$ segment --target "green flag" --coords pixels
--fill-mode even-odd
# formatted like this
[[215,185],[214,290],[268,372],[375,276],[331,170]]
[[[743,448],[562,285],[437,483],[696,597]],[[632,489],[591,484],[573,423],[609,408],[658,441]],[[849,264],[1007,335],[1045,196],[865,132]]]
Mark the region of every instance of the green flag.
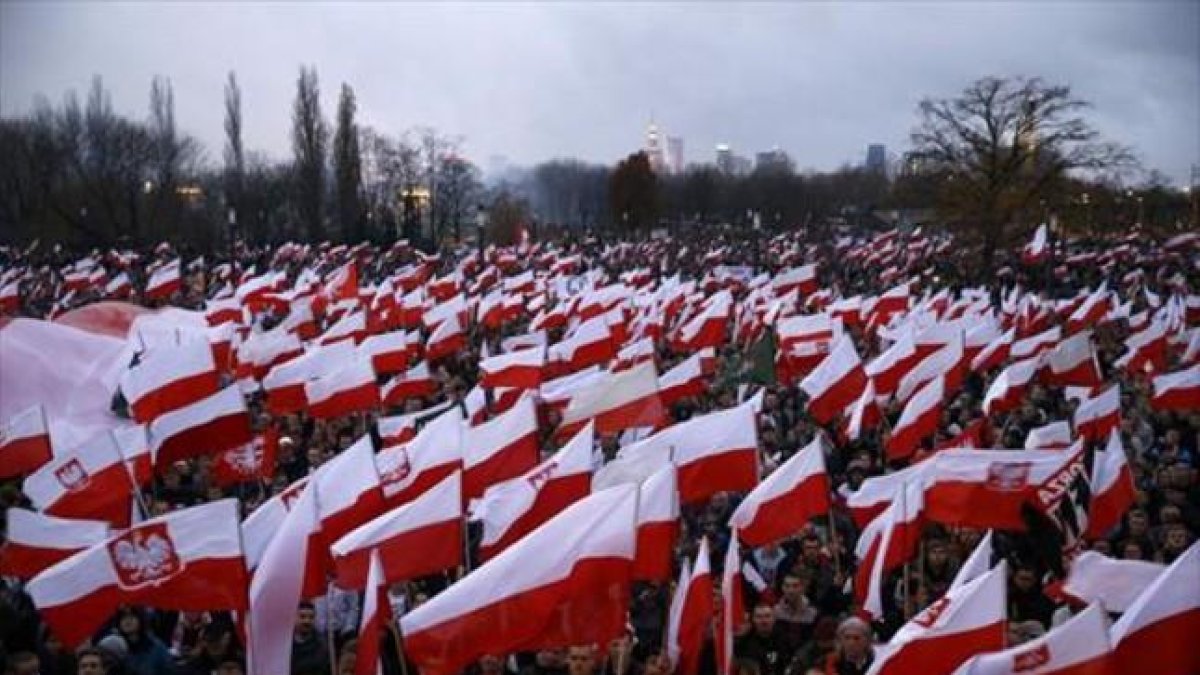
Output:
[[750,346],[743,367],[745,380],[765,386],[774,385],[776,381],[775,361],[777,348],[775,334],[773,327],[767,327],[762,336]]

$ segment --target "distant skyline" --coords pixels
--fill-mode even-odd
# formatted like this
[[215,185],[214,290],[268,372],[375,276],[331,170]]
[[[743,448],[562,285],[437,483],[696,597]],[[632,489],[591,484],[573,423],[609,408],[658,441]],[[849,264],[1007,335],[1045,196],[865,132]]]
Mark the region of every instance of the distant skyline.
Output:
[[228,70],[236,70],[243,92],[245,145],[279,160],[290,158],[290,113],[299,66],[314,65],[319,73],[324,114],[332,122],[338,88],[347,81],[357,93],[361,122],[391,134],[423,124],[464,139],[464,152],[483,168],[494,155],[524,166],[560,156],[609,163],[641,148],[652,118],[667,136],[684,138],[687,162],[713,161],[718,142],[747,157],[778,146],[794,160],[798,171],[864,163],[867,145],[878,142],[897,155],[907,149],[920,98],[952,96],[982,75],[1036,75],[1072,86],[1075,94],[1095,104],[1088,116],[1107,138],[1133,146],[1147,169],[1159,169],[1181,187],[1200,158],[1200,2],[1139,2],[658,4],[539,4],[233,3],[5,2],[0,5],[0,115],[24,114],[39,93],[57,104],[68,89],[84,94],[94,73],[102,76],[119,113],[145,117],[151,77],[162,74],[173,81],[178,126],[204,143],[209,163],[219,164],[224,140],[222,90]]

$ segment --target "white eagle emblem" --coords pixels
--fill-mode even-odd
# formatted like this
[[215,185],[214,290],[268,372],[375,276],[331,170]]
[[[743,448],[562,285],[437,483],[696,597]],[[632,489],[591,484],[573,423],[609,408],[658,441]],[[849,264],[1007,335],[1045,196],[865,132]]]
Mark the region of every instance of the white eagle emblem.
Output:
[[64,489],[70,492],[77,492],[85,489],[90,482],[90,476],[86,469],[77,458],[73,458],[55,470],[55,476]]
[[411,463],[409,459],[407,451],[402,447],[388,453],[386,457],[380,456],[387,464],[380,473],[381,482],[386,486],[391,486],[401,482],[411,473]]
[[109,553],[117,573],[119,587],[131,590],[165,581],[181,572],[184,566],[175,549],[171,540],[165,523],[157,523],[132,529],[108,544]]
[[226,452],[223,456],[224,462],[238,475],[251,477],[257,475],[261,468],[263,459],[263,445],[260,438],[250,443]]

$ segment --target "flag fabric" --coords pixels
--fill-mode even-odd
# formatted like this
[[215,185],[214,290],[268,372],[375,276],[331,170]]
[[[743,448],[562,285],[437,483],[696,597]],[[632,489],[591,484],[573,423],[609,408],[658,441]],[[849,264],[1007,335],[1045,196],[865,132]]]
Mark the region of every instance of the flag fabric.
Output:
[[948,675],[974,655],[1004,649],[1007,635],[1006,591],[1008,570],[1003,560],[996,568],[975,579],[949,591],[931,603],[899,629],[888,642],[887,648],[867,671],[871,675],[899,675],[916,672],[932,675]]
[[269,481],[274,474],[279,447],[280,437],[279,430],[272,425],[247,444],[219,452],[214,458],[212,466],[212,477],[217,485],[225,487],[258,481]]
[[668,645],[668,654],[678,675],[695,675],[699,672],[703,642],[713,623],[714,608],[713,604],[714,592],[708,538],[702,536],[686,586],[682,588],[683,598],[680,608],[676,639]]
[[659,395],[662,405],[671,406],[685,398],[702,395],[706,389],[705,374],[701,361],[701,356],[697,352],[658,377],[658,385]]
[[475,511],[483,526],[480,555],[485,561],[492,558],[571,504],[587,496],[591,490],[594,437],[593,426],[589,424],[556,453],[521,476],[489,487],[480,499]]
[[545,351],[539,348],[530,348],[482,359],[479,363],[481,374],[480,385],[488,388],[511,387],[525,389],[535,389],[540,386],[545,362]]
[[1028,389],[1039,369],[1039,359],[1031,358],[1011,364],[1002,371],[992,382],[985,395],[983,409],[986,415],[994,415],[1010,411],[1019,407],[1026,397]]
[[639,487],[638,508],[636,524],[636,554],[633,567],[633,579],[645,581],[665,581],[670,578],[675,544],[679,531],[680,506],[677,485],[677,471],[673,465],[668,464],[648,477]]
[[1151,406],[1157,410],[1191,411],[1200,410],[1200,363],[1187,369],[1158,376],[1153,379],[1153,394],[1151,400]]
[[22,490],[34,507],[46,514],[66,518],[77,518],[107,521],[117,527],[125,527],[129,524],[134,486],[129,472],[113,435],[107,431],[102,431],[81,444],[56,456],[24,479]]
[[1117,675],[1118,671],[1113,669],[1111,644],[1104,610],[1097,604],[1093,604],[1061,625],[1035,640],[1001,651],[976,656],[955,671],[955,675],[1011,675],[1017,673],[1067,675]]
[[843,434],[847,442],[854,442],[860,440],[864,432],[878,426],[884,417],[878,405],[873,381],[868,380],[858,399],[851,406],[845,420]]
[[1029,243],[1024,246],[1022,253],[1022,261],[1026,264],[1035,264],[1044,261],[1047,257],[1049,252],[1048,241],[1048,226],[1044,223],[1038,226],[1033,235]]
[[1194,542],[1132,602],[1109,632],[1115,651],[1115,673],[1132,673],[1143,672],[1167,675],[1181,675],[1200,672],[1200,650],[1196,649],[1195,639],[1200,633],[1200,544]]
[[425,357],[427,361],[434,362],[460,352],[466,347],[466,336],[457,316],[452,314],[434,328],[425,347]]
[[403,404],[407,399],[431,396],[437,391],[437,386],[430,372],[428,362],[423,361],[401,374],[396,376],[383,387],[381,391],[382,402],[386,405],[395,406]]
[[481,496],[488,487],[519,476],[537,465],[539,456],[538,435],[538,420],[535,402],[531,396],[526,396],[508,411],[480,425],[466,428],[462,434],[464,477],[464,495],[468,500]]
[[160,609],[185,611],[246,610],[247,577],[238,524],[236,499],[225,499],[170,513],[126,529],[48,568],[30,581],[26,589],[53,634],[66,645],[76,646],[95,633],[120,605],[141,605]]
[[912,396],[905,406],[899,420],[891,432],[886,444],[887,455],[889,459],[904,459],[912,456],[922,441],[935,433],[941,418],[941,409],[944,396],[944,377],[938,376],[927,383]]
[[28,474],[36,470],[51,460],[52,448],[48,424],[43,406],[39,404],[25,409],[9,418],[0,429],[0,480]]
[[148,300],[164,300],[168,299],[182,288],[182,280],[180,274],[180,260],[176,259],[162,265],[151,274],[144,291],[144,297]]
[[1102,378],[1091,340],[1091,332],[1084,330],[1063,340],[1047,353],[1042,378],[1045,383],[1052,386],[1097,386],[1102,384]]
[[719,616],[718,634],[714,638],[718,675],[731,675],[734,655],[734,638],[745,624],[745,605],[743,595],[743,578],[738,544],[740,533],[734,528],[731,532],[722,571],[721,587],[722,601]]
[[632,368],[588,381],[572,394],[562,415],[562,422],[557,434],[561,437],[570,437],[589,420],[595,420],[595,432],[602,435],[614,433],[629,428],[657,426],[666,420],[666,414],[658,393],[658,378],[652,362],[646,362]]
[[140,362],[122,374],[120,385],[121,392],[129,404],[132,417],[139,423],[148,423],[165,413],[173,411],[215,394],[220,388],[219,376],[208,341],[188,339],[177,345],[160,345],[149,351]]
[[635,487],[621,486],[594,494],[572,505],[521,541],[400,619],[406,654],[427,675],[450,675],[458,672],[484,654],[501,654],[537,648],[551,648],[577,644],[606,644],[624,631],[628,606],[628,586],[635,542],[633,525],[637,507]]
[[460,438],[464,428],[462,415],[458,407],[452,407],[429,421],[408,444],[386,448],[375,457],[377,470],[379,474],[386,507],[393,508],[413,500],[454,472],[462,468],[463,452]]
[[978,543],[967,560],[963,562],[951,583],[950,590],[960,587],[988,572],[992,567],[992,559],[994,554],[992,530],[988,530]]
[[[1151,584],[1162,575],[1167,565],[1137,560],[1123,560],[1113,559],[1094,551],[1085,551],[1072,563],[1068,576],[1055,588],[1055,594],[1085,605],[1095,602],[1101,604],[1106,611],[1114,613],[1125,613]],[[1048,587],[1047,594],[1054,598]]]
[[822,362],[801,381],[799,386],[809,397],[807,405],[809,413],[818,424],[827,424],[831,422],[859,397],[867,381],[867,376],[857,352],[849,335],[843,335]]
[[1065,421],[1058,421],[1030,429],[1024,444],[1025,449],[1031,450],[1036,449],[1064,449],[1072,444],[1072,434],[1070,425]]
[[380,374],[391,374],[404,372],[408,366],[409,358],[408,336],[403,330],[394,332],[387,332],[366,337],[358,347],[360,356],[368,359],[374,371]]
[[334,542],[331,547],[338,585],[347,589],[371,588],[367,581],[372,557],[378,555],[382,566],[383,580],[389,583],[413,579],[456,567],[463,562],[463,509],[461,472],[457,471],[413,501],[370,520]]
[[370,360],[361,358],[351,358],[336,369],[306,383],[305,392],[309,414],[316,419],[328,419],[371,410],[380,404],[380,392]]
[[380,641],[390,628],[394,618],[388,594],[389,585],[385,580],[380,554],[378,550],[373,550],[370,555],[370,562],[356,647],[355,675],[383,675],[383,670],[380,655]]
[[667,428],[643,442],[622,449],[620,455],[634,455],[647,446],[667,447],[678,470],[679,496],[684,503],[694,503],[705,499],[718,492],[733,491],[750,491],[759,482],[757,416],[753,401],[739,406],[695,417]]
[[242,394],[236,383],[191,404],[160,416],[149,424],[149,433],[156,467],[168,466],[177,461],[241,446],[253,440],[249,414]]
[[854,578],[854,594],[860,613],[876,620],[883,618],[883,586],[887,575],[910,559],[916,552],[920,534],[926,518],[923,492],[920,485],[915,483],[902,483],[897,488],[891,504],[865,528],[857,543],[855,553],[860,562]]
[[1097,442],[1107,437],[1111,431],[1120,428],[1120,397],[1119,386],[1113,385],[1096,396],[1090,397],[1081,402],[1075,411],[1073,420],[1076,434],[1087,442]]
[[1120,436],[1119,430],[1114,428],[1109,433],[1109,440],[1104,450],[1096,452],[1093,459],[1091,478],[1092,494],[1087,526],[1084,536],[1090,539],[1096,539],[1102,537],[1120,524],[1122,516],[1134,505],[1136,498],[1136,489]]
[[823,442],[818,438],[796,453],[747,494],[729,519],[729,524],[737,529],[742,542],[749,546],[759,547],[785,538],[801,530],[812,517],[828,513],[829,507],[830,484],[825,465]]
[[59,518],[14,507],[6,510],[5,542],[0,548],[0,575],[17,577],[24,580],[28,580],[53,565],[105,540],[109,534],[109,524],[103,521]]

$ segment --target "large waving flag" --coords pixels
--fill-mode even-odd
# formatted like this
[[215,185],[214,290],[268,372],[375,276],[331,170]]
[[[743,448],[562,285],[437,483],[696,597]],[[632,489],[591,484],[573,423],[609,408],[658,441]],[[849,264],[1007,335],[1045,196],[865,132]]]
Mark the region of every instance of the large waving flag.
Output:
[[517,651],[582,644],[605,644],[623,632],[628,608],[628,587],[635,545],[634,522],[637,506],[635,486],[621,486],[593,494],[568,508],[528,536],[401,619],[406,655],[419,665],[424,675],[449,675],[458,672],[484,654],[503,654]]
[[0,548],[0,575],[29,579],[51,566],[106,539],[109,534],[109,524],[103,521],[59,518],[17,508],[9,508],[6,512],[5,542]]
[[809,397],[808,408],[810,414],[819,424],[827,424],[832,421],[857,399],[867,382],[867,376],[853,342],[848,335],[843,335],[823,361],[801,381],[799,386]]
[[148,427],[156,466],[165,466],[179,460],[214,453],[244,445],[253,440],[249,412],[241,392],[237,385],[230,385],[217,393],[156,418]]
[[1111,664],[1112,649],[1104,610],[1097,604],[1093,604],[1061,625],[1033,641],[1001,651],[976,656],[955,671],[955,675],[1012,675],[1016,674],[1091,675],[1118,675]]
[[828,513],[830,485],[825,466],[823,441],[819,438],[796,453],[749,493],[730,517],[729,524],[737,529],[742,542],[749,546],[761,546],[785,538],[801,530],[811,517]]
[[537,410],[532,396],[525,396],[510,410],[482,424],[465,429],[462,434],[464,470],[464,496],[469,499],[481,496],[487,488],[500,482],[516,478],[537,465],[539,456]]
[[132,416],[138,423],[148,423],[163,414],[189,405],[216,393],[220,387],[219,375],[210,346],[206,340],[186,339],[179,344],[157,346],[146,354],[143,360],[122,375],[119,388],[129,404]]
[[1200,672],[1200,651],[1196,644],[1196,636],[1200,634],[1200,543],[1194,543],[1134,600],[1111,629],[1110,634],[1115,649],[1116,673],[1151,673],[1166,675],[1182,675]]
[[67,518],[93,519],[107,521],[118,527],[126,527],[129,523],[134,485],[113,433],[103,431],[80,445],[53,458],[25,479],[22,488],[34,506],[45,514]]
[[5,479],[33,472],[51,459],[52,449],[47,421],[44,409],[40,404],[23,410],[4,422],[4,426],[0,428],[0,479]]

